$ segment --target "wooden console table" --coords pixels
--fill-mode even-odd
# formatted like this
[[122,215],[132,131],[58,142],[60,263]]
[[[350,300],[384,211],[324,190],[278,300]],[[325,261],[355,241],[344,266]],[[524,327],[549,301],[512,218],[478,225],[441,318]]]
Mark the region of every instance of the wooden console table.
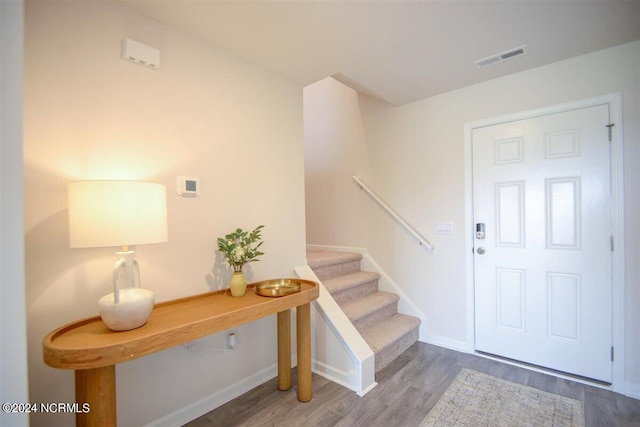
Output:
[[256,295],[254,285],[249,285],[245,296],[236,298],[231,296],[227,290],[199,295],[156,304],[146,324],[138,329],[122,332],[110,331],[99,317],[89,318],[63,326],[49,333],[43,340],[43,352],[45,364],[55,368],[75,370],[76,401],[81,404],[87,402],[90,406],[90,412],[76,414],[76,426],[116,426],[115,365],[166,349],[270,315],[277,313],[278,369],[278,388],[283,391],[291,388],[290,309],[296,307],[297,327],[297,349],[298,401],[307,402],[312,398],[311,380],[310,302],[319,296],[318,285],[314,282],[295,279],[301,282],[301,292],[282,297],[272,298]]

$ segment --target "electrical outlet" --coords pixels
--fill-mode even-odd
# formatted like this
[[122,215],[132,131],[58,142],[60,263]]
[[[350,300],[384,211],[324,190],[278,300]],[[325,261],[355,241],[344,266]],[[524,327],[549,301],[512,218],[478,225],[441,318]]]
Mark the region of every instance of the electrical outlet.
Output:
[[191,352],[195,352],[194,353],[199,351],[198,349],[194,347],[191,343],[186,343],[182,345]]
[[236,338],[236,334],[232,332],[227,335],[226,342],[226,350],[229,350],[234,351],[237,344]]

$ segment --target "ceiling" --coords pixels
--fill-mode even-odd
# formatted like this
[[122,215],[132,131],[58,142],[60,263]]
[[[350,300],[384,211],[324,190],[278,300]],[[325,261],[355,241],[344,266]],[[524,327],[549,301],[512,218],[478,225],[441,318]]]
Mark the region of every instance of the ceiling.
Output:
[[[640,1],[597,0],[423,1],[281,1],[149,0],[120,0],[128,6],[159,21],[233,53],[301,85],[309,85],[330,75],[361,92],[399,105],[499,77],[605,48],[640,39]],[[474,61],[526,44],[530,54],[480,69],[475,66]]]

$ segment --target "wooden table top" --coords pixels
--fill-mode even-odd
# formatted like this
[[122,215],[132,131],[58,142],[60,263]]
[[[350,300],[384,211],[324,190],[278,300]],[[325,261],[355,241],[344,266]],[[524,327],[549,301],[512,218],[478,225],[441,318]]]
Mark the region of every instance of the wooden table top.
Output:
[[245,297],[231,297],[229,290],[208,293],[156,304],[146,324],[134,330],[118,332],[110,330],[99,317],[92,317],[65,325],[49,333],[43,340],[43,354],[45,363],[52,367],[64,369],[89,369],[113,365],[131,360],[187,342],[310,302],[318,297],[319,293],[318,285],[314,282],[300,279],[292,279],[301,283],[300,292],[281,297],[264,297],[256,294],[254,284],[248,285]]

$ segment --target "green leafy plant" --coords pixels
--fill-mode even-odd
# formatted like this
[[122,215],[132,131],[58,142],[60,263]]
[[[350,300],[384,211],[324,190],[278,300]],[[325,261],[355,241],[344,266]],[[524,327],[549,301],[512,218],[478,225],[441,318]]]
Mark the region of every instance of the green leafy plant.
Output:
[[258,250],[263,243],[262,240],[261,231],[264,225],[260,225],[250,232],[238,228],[233,232],[224,236],[224,238],[218,238],[217,242],[219,251],[224,255],[228,264],[232,267],[234,272],[241,272],[245,263],[259,261],[257,258],[265,253]]

